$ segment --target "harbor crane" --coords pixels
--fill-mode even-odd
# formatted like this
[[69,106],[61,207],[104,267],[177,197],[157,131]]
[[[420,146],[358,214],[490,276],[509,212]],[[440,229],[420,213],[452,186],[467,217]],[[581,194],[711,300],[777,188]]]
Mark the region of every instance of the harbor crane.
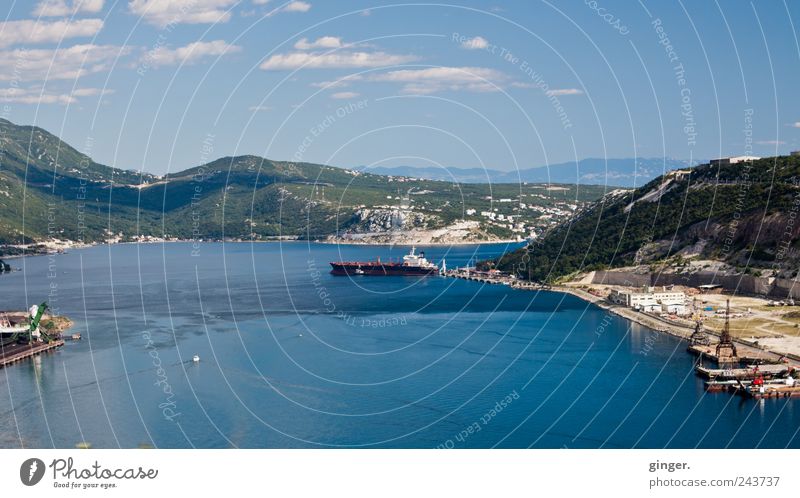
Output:
[[730,333],[730,301],[728,298],[726,302],[725,323],[716,348],[717,361],[735,361],[738,357],[736,346],[733,342]]

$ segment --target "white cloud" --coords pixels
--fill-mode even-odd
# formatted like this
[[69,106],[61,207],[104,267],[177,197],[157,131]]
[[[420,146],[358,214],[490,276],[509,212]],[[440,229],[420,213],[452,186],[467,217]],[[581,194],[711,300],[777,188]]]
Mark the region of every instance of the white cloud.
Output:
[[70,3],[65,0],[42,0],[34,8],[32,15],[39,17],[66,17],[73,16],[79,13],[97,13],[101,11],[105,0],[72,0]]
[[585,92],[579,89],[570,88],[565,89],[555,89],[549,90],[545,93],[549,96],[562,96],[577,95],[581,95]]
[[104,95],[113,93],[113,90],[108,89],[88,88],[81,88],[75,89],[72,93],[72,97],[84,97],[91,96]]
[[372,11],[370,9],[366,9],[362,11],[361,11],[360,15],[364,17],[367,17],[371,15]]
[[273,107],[269,106],[251,106],[247,109],[252,112],[261,112],[273,110]]
[[312,87],[323,88],[340,88],[349,86],[353,81],[359,81],[363,79],[362,75],[355,74],[351,74],[343,77],[337,80],[331,80],[312,83],[311,84]]
[[269,0],[253,0],[253,4],[258,5],[265,5],[269,3],[271,1]]
[[800,128],[800,122],[796,122],[789,124],[789,126],[796,128]]
[[359,96],[360,94],[356,92],[346,91],[344,92],[338,92],[331,95],[332,98],[337,99],[351,99]]
[[342,48],[342,43],[341,38],[330,36],[323,36],[310,43],[305,37],[295,43],[294,48],[300,50],[306,50],[321,49],[325,48],[329,49]]
[[173,49],[163,46],[150,51],[143,57],[142,62],[154,67],[183,64],[189,65],[209,57],[215,57],[241,51],[241,47],[236,45],[229,44],[223,40],[216,40],[208,42],[194,42],[187,45]]
[[499,91],[499,87],[509,78],[503,73],[490,68],[470,67],[434,67],[436,68],[398,70],[372,76],[371,80],[375,81],[403,83],[402,93],[428,94],[446,90],[482,92],[490,92]]
[[282,10],[286,12],[308,12],[311,8],[311,4],[307,2],[303,1],[292,1],[283,8]]
[[260,65],[261,70],[291,70],[301,68],[359,68],[378,67],[408,63],[417,59],[417,57],[408,55],[396,55],[378,51],[379,52],[339,52],[320,54],[309,52],[296,52],[274,55]]
[[40,22],[29,20],[23,20],[0,22],[0,48],[22,43],[29,44],[59,42],[68,38],[93,36],[99,32],[103,26],[103,21],[99,19],[82,19],[80,20],[62,20],[50,22],[46,21]]
[[778,140],[763,140],[759,141],[756,141],[756,144],[761,145],[773,145],[771,146],[780,145],[785,145],[786,142]]
[[129,54],[132,48],[107,45],[99,45],[86,44],[56,49],[20,49],[0,51],[0,66],[14,69],[0,72],[0,81],[33,81],[63,79],[75,79],[87,74],[102,72],[108,70],[116,57]]
[[0,93],[0,102],[38,105],[51,104],[61,104],[63,105],[75,103],[80,98],[85,97],[100,96],[112,93],[114,92],[108,89],[90,88],[80,88],[76,89],[70,93],[57,93],[45,90],[41,88],[17,88],[9,87]]
[[149,23],[162,27],[172,24],[207,24],[221,22],[227,22],[231,16],[227,9],[237,2],[236,0],[130,0],[128,7],[131,13],[141,17]]
[[480,36],[475,37],[466,40],[461,43],[461,47],[470,50],[481,50],[485,49],[489,46],[489,42],[484,38]]

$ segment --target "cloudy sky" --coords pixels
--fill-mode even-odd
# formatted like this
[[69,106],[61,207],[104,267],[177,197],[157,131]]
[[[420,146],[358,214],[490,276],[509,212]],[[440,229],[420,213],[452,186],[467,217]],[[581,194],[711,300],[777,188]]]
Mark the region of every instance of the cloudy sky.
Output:
[[5,2],[0,29],[2,117],[16,123],[42,126],[102,163],[161,174],[182,169],[225,155],[254,154],[276,159],[327,163],[345,167],[391,165],[482,167],[510,170],[593,157],[646,157],[705,158],[739,154],[773,155],[800,148],[800,101],[794,96],[800,85],[800,5],[796,2],[678,2],[589,0],[570,2],[522,1],[464,1],[457,6],[432,3],[412,5],[380,1],[178,0],[21,0]]

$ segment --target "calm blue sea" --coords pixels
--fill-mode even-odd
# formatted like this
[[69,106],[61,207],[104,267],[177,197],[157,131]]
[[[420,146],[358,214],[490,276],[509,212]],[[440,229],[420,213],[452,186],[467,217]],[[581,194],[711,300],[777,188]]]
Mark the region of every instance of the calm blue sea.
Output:
[[[59,255],[12,260],[22,271],[0,277],[0,309],[20,309],[47,299],[57,312],[71,317],[84,339],[68,343],[57,352],[0,371],[0,447],[73,447],[84,441],[95,447],[438,447],[477,448],[502,447],[592,448],[673,447],[800,447],[800,405],[791,400],[748,401],[725,394],[705,394],[684,343],[623,320],[571,296],[547,292],[533,292],[439,277],[334,277],[328,274],[328,261],[400,257],[408,248],[321,245],[294,242],[254,244],[169,244],[99,246]],[[449,268],[503,252],[508,246],[425,248],[429,258],[437,262],[446,256]]]

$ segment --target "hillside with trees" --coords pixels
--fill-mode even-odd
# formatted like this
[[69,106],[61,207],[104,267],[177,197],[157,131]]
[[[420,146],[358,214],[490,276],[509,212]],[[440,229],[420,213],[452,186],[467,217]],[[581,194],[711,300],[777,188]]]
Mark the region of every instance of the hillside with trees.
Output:
[[800,182],[800,156],[783,156],[742,163],[717,165],[705,164],[692,169],[667,173],[636,190],[612,192],[549,231],[526,248],[507,254],[493,262],[498,268],[535,281],[552,282],[579,272],[636,265],[659,264],[678,266],[693,258],[721,261],[743,272],[768,270],[773,274],[791,278],[796,277],[799,260],[797,248],[800,241]]

